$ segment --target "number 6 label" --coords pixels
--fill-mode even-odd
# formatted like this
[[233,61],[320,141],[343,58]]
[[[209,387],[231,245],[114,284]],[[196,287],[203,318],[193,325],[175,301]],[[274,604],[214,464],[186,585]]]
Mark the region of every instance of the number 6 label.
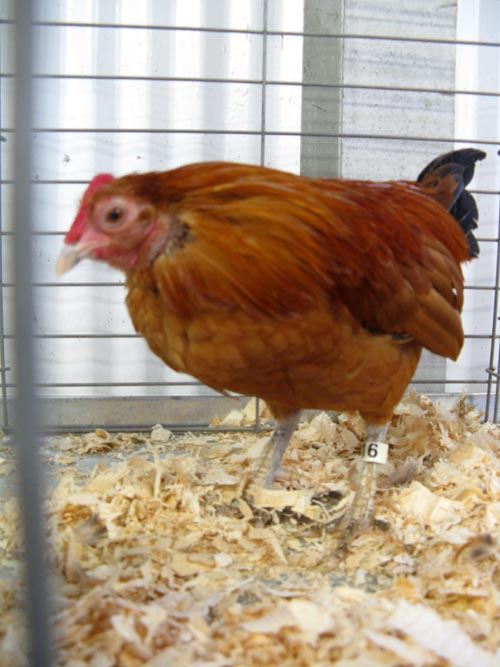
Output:
[[387,443],[379,442],[371,442],[367,441],[363,447],[363,460],[369,462],[381,464],[386,464],[388,456],[388,451],[389,447]]

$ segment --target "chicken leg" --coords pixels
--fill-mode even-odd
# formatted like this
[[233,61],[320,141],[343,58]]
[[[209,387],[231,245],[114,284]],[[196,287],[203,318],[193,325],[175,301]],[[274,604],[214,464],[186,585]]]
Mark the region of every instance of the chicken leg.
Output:
[[[376,484],[379,461],[376,462],[363,459],[361,465],[360,473],[353,501],[343,518],[341,524],[344,530],[346,536],[366,528],[371,521],[375,496],[377,488]],[[368,425],[367,432],[366,443],[386,442],[387,432],[388,424],[381,426]]]
[[250,495],[253,489],[257,487],[272,488],[283,457],[291,437],[298,423],[300,415],[300,411],[295,411],[282,416],[276,417],[277,425],[270,439],[266,444],[258,462],[256,469],[250,482],[248,488]]

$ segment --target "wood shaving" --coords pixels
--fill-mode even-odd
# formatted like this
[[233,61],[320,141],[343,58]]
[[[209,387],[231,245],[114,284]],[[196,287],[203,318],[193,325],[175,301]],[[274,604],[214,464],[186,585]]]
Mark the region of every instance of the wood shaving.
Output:
[[[452,408],[412,393],[398,408],[388,434],[391,456],[380,472],[375,514],[378,524],[354,538],[346,550],[338,547],[343,542],[335,521],[349,505],[365,426],[359,416],[319,414],[299,426],[286,453],[277,489],[263,490],[250,505],[242,490],[267,437],[249,431],[174,435],[157,424],[149,434],[111,434],[101,429],[83,436],[68,435],[45,442],[44,458],[55,477],[46,504],[52,575],[54,633],[58,665],[69,667],[192,667],[337,665],[342,666],[500,667],[500,431],[496,425],[481,422],[481,416],[463,398]],[[1,577],[0,582],[0,667],[27,666],[20,568],[19,507],[13,496],[5,497],[0,512]],[[218,427],[251,426],[255,408],[254,404],[213,422]],[[267,419],[265,404],[260,404],[261,420]]]

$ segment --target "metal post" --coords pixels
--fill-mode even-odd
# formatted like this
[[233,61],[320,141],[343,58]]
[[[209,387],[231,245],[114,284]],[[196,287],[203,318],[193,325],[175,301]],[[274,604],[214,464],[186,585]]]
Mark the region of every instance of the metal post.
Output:
[[15,245],[14,253],[15,265],[15,313],[17,392],[15,414],[15,442],[18,458],[21,500],[23,515],[26,559],[25,570],[27,594],[26,605],[30,644],[30,664],[37,667],[50,667],[49,617],[44,539],[43,498],[38,450],[39,440],[37,405],[34,388],[35,364],[32,331],[33,305],[32,282],[32,236],[31,225],[33,213],[30,181],[32,160],[32,114],[34,98],[32,84],[33,41],[36,36],[33,26],[33,12],[35,0],[19,0],[15,3],[16,19],[16,133],[15,156]]
[[[500,208],[497,231],[496,248],[495,286],[492,319],[489,365],[486,370],[488,374],[485,415],[485,421],[492,419],[496,422],[498,413],[498,403],[499,399],[498,394],[499,385],[498,376],[494,379],[495,372],[498,373],[499,367],[495,367],[496,353],[496,339],[497,331],[499,306],[500,274]],[[493,417],[491,417],[491,406],[493,382],[495,382],[495,399]]]
[[[262,76],[261,87],[261,128],[260,157],[260,164],[265,167],[266,153],[266,125],[267,103],[267,71],[268,49],[268,23],[269,9],[268,0],[263,0],[262,51],[262,67],[261,72]],[[260,416],[260,400],[257,396],[255,404],[255,432],[259,434],[261,429]]]
[[[5,319],[4,288],[3,284],[4,280],[3,253],[3,237],[2,233],[3,229],[2,209],[1,202],[2,196],[0,193],[0,283],[2,284],[0,287],[0,368],[1,390],[2,406],[3,426],[6,430],[10,427],[9,420],[7,393],[7,373],[6,360],[5,337]],[[2,107],[2,85],[0,85],[0,127],[2,124],[2,117],[1,113]],[[0,178],[2,175],[2,153],[0,149]],[[0,141],[7,141],[6,137],[0,135]]]
[[[495,282],[496,289],[495,292],[497,309],[495,313],[492,343],[492,353],[496,343],[496,335],[498,319],[498,294],[500,287],[500,240],[500,204],[499,206],[499,219],[497,250],[497,265],[498,269]],[[499,346],[496,371],[495,388],[495,398],[493,418],[494,423],[498,421],[499,401],[500,401],[499,388],[500,348]],[[490,383],[487,388],[490,390]],[[491,359],[490,361],[490,368],[491,366]]]
[[[313,177],[340,177],[342,173],[342,119],[343,97],[342,86],[344,77],[343,70],[343,39],[331,38],[319,38],[308,36],[303,39],[303,84],[317,83],[329,85],[326,87],[309,85],[303,86],[302,101],[302,132],[305,136],[301,137],[301,174]],[[329,0],[307,0],[304,4],[304,34],[326,34],[337,35],[342,33],[344,17],[344,0],[333,3]],[[319,137],[307,136],[319,132],[327,135]]]
[[263,5],[262,49],[262,65],[261,74],[262,78],[261,85],[261,132],[260,155],[260,164],[264,167],[266,156],[266,125],[267,103],[267,71],[268,49],[268,0],[264,0]]

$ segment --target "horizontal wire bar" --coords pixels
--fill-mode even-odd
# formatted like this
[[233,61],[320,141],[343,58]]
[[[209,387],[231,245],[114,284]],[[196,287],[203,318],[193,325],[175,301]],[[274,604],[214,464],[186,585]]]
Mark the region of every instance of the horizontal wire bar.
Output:
[[[32,233],[32,236],[40,237],[53,236],[63,237],[67,235],[67,231],[38,231],[34,230]],[[482,238],[476,237],[476,240],[480,243],[498,243],[500,240],[500,238]],[[14,237],[14,232],[10,231],[0,231],[0,236],[9,237]],[[469,190],[469,192],[473,192]]]
[[480,243],[498,243],[500,242],[500,238],[484,238],[476,237],[476,240]]
[[[89,333],[85,334],[79,333],[57,334],[37,333],[39,334],[33,334],[33,338],[45,340],[60,339],[67,340],[94,339],[98,340],[105,339],[140,339],[144,338],[140,334],[132,333],[128,334],[108,333]],[[465,339],[491,340],[492,336],[490,332],[485,334],[464,334]],[[4,338],[10,340],[16,340],[16,334],[4,334]],[[493,338],[500,339],[500,333]],[[2,370],[0,367],[0,373]]]
[[[40,389],[79,389],[91,388],[98,389],[104,389],[110,387],[203,387],[204,385],[200,382],[145,382],[38,382],[35,386]],[[455,380],[448,380],[444,378],[440,380],[427,380],[424,378],[421,380],[412,380],[411,384],[487,384],[488,380],[477,380],[466,378]],[[15,389],[18,385],[13,382],[7,382],[5,386],[9,389]],[[221,394],[212,394],[218,396]],[[198,398],[198,394],[194,397]],[[184,397],[189,399],[189,396]]]
[[[85,287],[89,288],[98,287],[124,287],[126,282],[83,282],[79,283],[73,282],[38,282],[32,284],[32,287],[39,288],[43,288],[52,287],[56,288],[65,287]],[[479,285],[465,285],[463,290],[486,291],[493,291],[499,288],[495,285],[493,286]],[[0,288],[13,288],[16,286],[11,282],[0,282]]]
[[[76,333],[72,334],[33,334],[33,338],[42,339],[138,339],[143,337],[141,335],[134,333],[126,334],[104,333],[91,333],[85,334]],[[4,339],[15,339],[17,335],[13,334],[5,334]],[[486,338],[491,338],[491,334],[489,334]],[[500,339],[500,334],[498,336]]]
[[[31,181],[31,185],[88,185],[90,181],[87,179],[35,179]],[[0,179],[0,185],[14,185],[14,181],[11,179]]]
[[[56,288],[63,287],[85,287],[89,288],[98,287],[124,287],[126,282],[113,282],[108,282],[52,282],[41,282],[33,283],[31,287],[42,288],[52,287]],[[480,285],[465,285],[463,290],[493,291],[499,288],[496,285],[492,286]],[[16,286],[11,282],[0,282],[0,288],[13,288]]]
[[[33,230],[32,235],[39,237],[51,236],[63,237],[67,235],[67,231],[57,231],[43,230],[41,231]],[[498,243],[500,240],[500,238],[476,237],[476,240],[480,243]],[[0,236],[7,237],[13,237],[15,232],[5,230],[0,232]],[[474,190],[467,190],[472,194],[474,194]],[[500,194],[499,192],[495,194]]]
[[[192,423],[173,423],[165,422],[164,426],[174,433],[202,433],[206,432],[211,433],[258,433],[272,430],[273,426],[265,423],[258,426],[248,426],[224,428],[211,426],[208,419],[204,423],[200,424]],[[96,425],[53,425],[47,425],[42,427],[42,432],[47,436],[69,433],[85,433],[95,431]],[[151,424],[145,424],[129,425],[131,424],[105,426],[105,430],[109,433],[142,433],[151,431]],[[8,429],[3,429],[8,433]]]
[[494,338],[495,339],[500,339],[500,334],[495,334],[497,335],[493,336],[489,333],[487,334],[465,334],[464,337],[466,339],[471,339],[484,340],[482,339],[490,340]]
[[[72,133],[79,134],[83,133],[104,134],[151,134],[156,135],[161,134],[210,135],[247,136],[294,137],[357,139],[371,140],[410,141],[429,143],[456,143],[482,145],[497,145],[498,140],[493,139],[489,140],[468,138],[469,139],[420,136],[359,134],[351,133],[331,133],[288,131],[235,130],[221,129],[170,129],[148,128],[34,128],[33,133],[43,134],[54,133],[67,134]],[[0,132],[9,133],[15,133],[14,128],[0,128]]]
[[[495,97],[500,97],[500,91],[453,89],[363,84],[308,82],[288,80],[275,80],[271,79],[264,82],[260,79],[211,77],[146,76],[136,75],[74,74],[38,73],[32,78],[42,80],[70,80],[142,82],[149,83],[193,83],[251,85],[260,86],[264,84],[268,86],[290,86],[304,88],[315,88],[397,92],[420,93],[446,95],[465,95]],[[0,79],[15,79],[15,74],[10,72],[0,73]]]
[[[91,181],[84,179],[79,180],[61,179],[38,179],[31,181],[31,184],[38,185],[88,185]],[[468,193],[480,195],[489,195],[496,196],[500,195],[500,190],[496,190],[472,189],[468,188]],[[14,185],[14,181],[10,179],[0,179],[0,185]],[[38,234],[58,234],[62,235],[67,232],[41,232],[35,232]],[[2,232],[0,230],[0,234],[11,235],[14,233],[8,231]],[[490,239],[482,239],[485,240],[492,240]],[[348,178],[343,180],[349,180]]]
[[[230,35],[249,35],[273,37],[291,37],[329,39],[344,39],[378,41],[392,41],[406,43],[418,43],[427,44],[491,47],[500,47],[500,43],[487,41],[473,40],[462,40],[426,37],[411,37],[391,35],[372,35],[356,33],[341,33],[337,34],[291,31],[281,31],[258,29],[251,29],[181,26],[150,24],[116,23],[41,21],[34,21],[35,27],[80,28],[117,29],[135,29],[157,31],[192,32],[208,33]],[[8,19],[0,19],[0,25],[14,25],[15,21]]]
[[[124,287],[126,283],[114,282],[86,283],[62,283],[64,282],[57,283],[32,283],[31,287]],[[5,287],[13,289],[15,287],[14,283],[4,283],[0,282],[0,287]]]
[[[65,231],[39,231],[33,230],[32,236],[60,236],[64,237],[67,232]],[[0,236],[11,237],[15,236],[13,231],[0,231]]]
[[434,380],[424,378],[420,380],[413,380],[409,385],[422,384],[433,384],[437,385],[444,384],[477,384],[475,385],[487,384],[487,380],[465,379],[448,379],[444,378],[440,380]]
[[[148,381],[141,382],[100,382],[61,383],[39,382],[35,386],[39,388],[97,388],[120,387],[158,387],[195,386],[205,386],[201,383],[196,381],[182,381],[178,382],[174,381]],[[469,379],[438,379],[422,379],[414,380],[409,384],[487,384],[487,379],[483,380]],[[17,383],[6,383],[7,388],[12,389],[16,387]],[[218,396],[220,394],[213,394]]]
[[477,285],[465,285],[463,290],[480,291],[494,291],[500,288],[496,285],[491,286]]
[[[58,383],[54,382],[39,382],[35,384],[36,387],[41,388],[95,388],[118,387],[139,387],[188,386],[205,386],[197,381],[145,381],[141,382],[108,382],[104,383],[94,382],[66,383],[62,382]],[[7,388],[15,388],[18,384],[13,382],[9,382],[5,384]]]
[[[223,427],[219,426],[215,427],[210,425],[210,421],[208,418],[203,424],[191,422],[183,423],[171,423],[167,421],[163,424],[170,431],[177,433],[194,432],[198,433],[202,432],[215,433],[256,433],[261,431],[269,431],[273,429],[272,424],[259,424],[259,428],[255,425],[236,427]],[[72,424],[68,425],[50,425],[42,426],[42,430],[45,435],[53,435],[63,433],[81,433],[94,432],[97,425],[76,425]],[[105,430],[109,433],[137,433],[150,432],[152,428],[151,423],[147,423],[132,425],[115,425],[105,426]]]

